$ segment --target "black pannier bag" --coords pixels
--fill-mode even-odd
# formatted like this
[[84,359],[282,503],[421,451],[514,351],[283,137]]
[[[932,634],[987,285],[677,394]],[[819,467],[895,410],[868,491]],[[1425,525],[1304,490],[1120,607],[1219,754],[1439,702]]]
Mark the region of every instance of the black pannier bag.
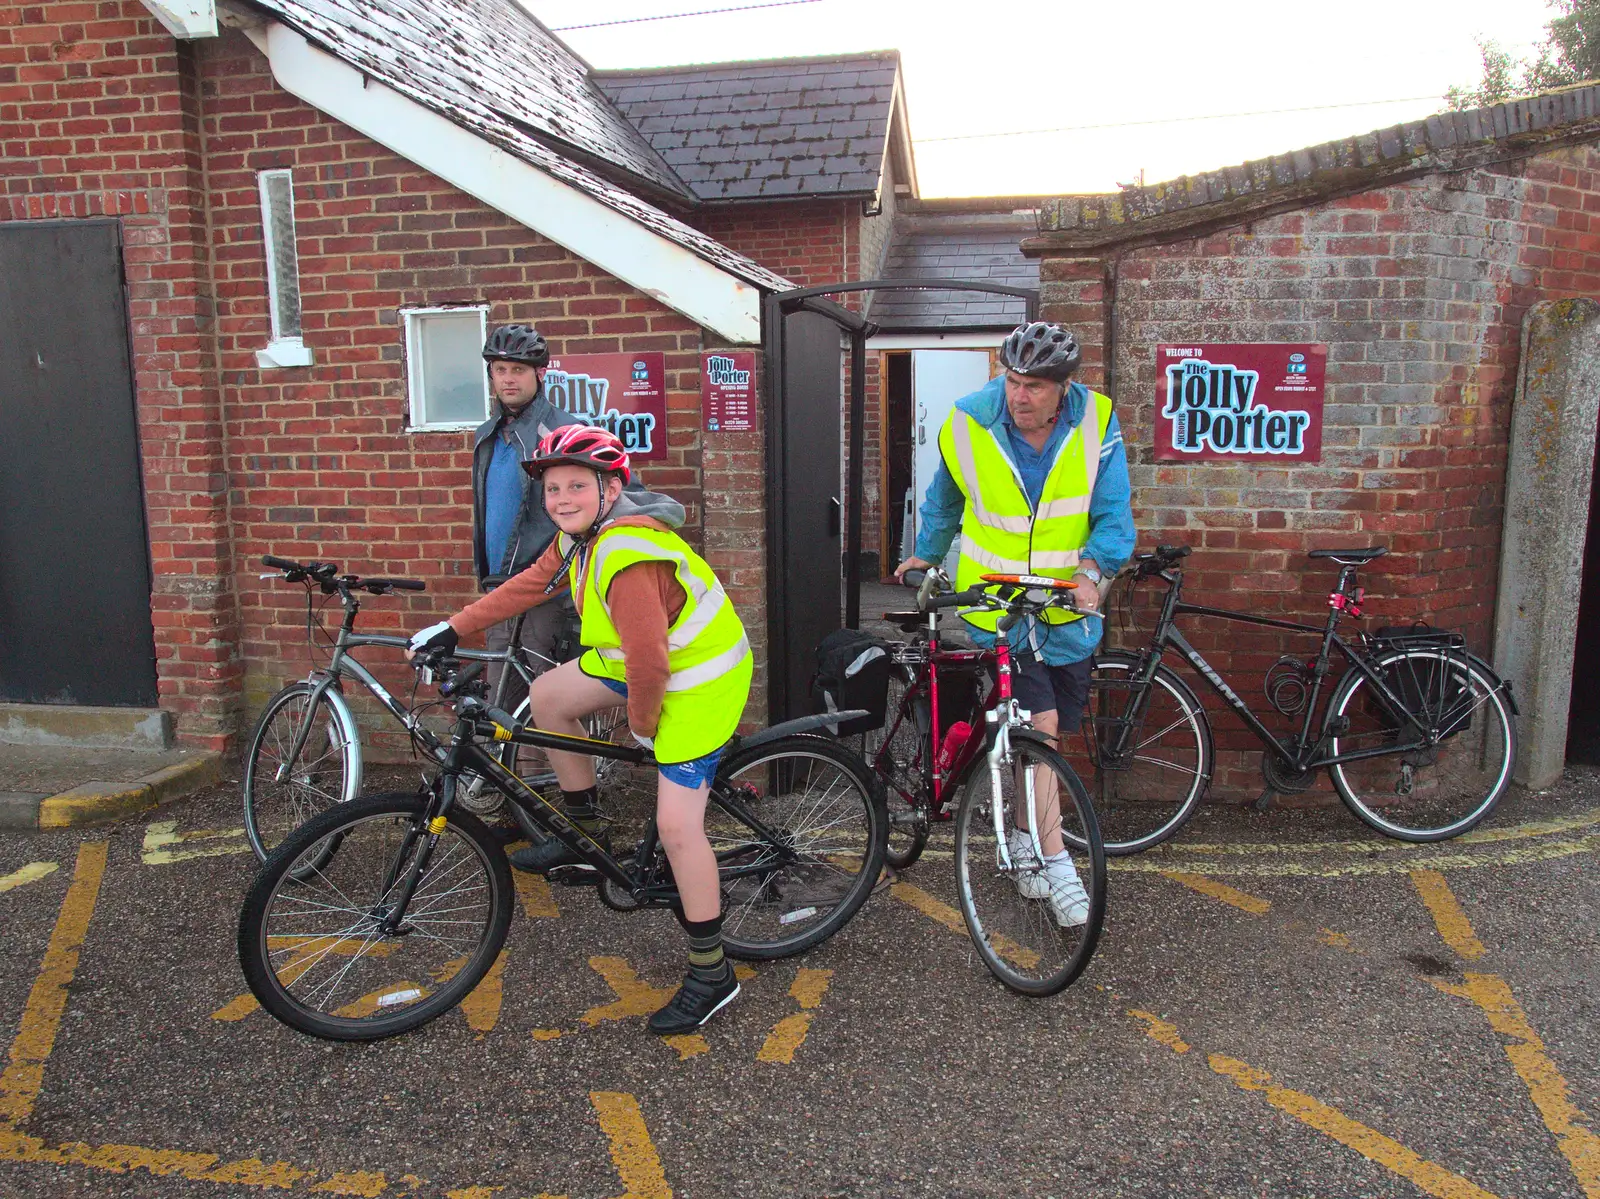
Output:
[[[1441,726],[1450,728],[1447,736],[1454,736],[1471,728],[1470,697],[1458,671],[1451,670],[1449,679],[1442,677],[1447,666],[1438,659],[1431,659],[1420,665],[1396,662],[1383,671],[1384,683],[1414,712],[1428,711]],[[1386,647],[1396,649],[1429,648],[1464,650],[1466,641],[1462,635],[1422,623],[1407,626],[1388,626],[1377,629],[1374,637]],[[1384,721],[1392,727],[1400,727],[1386,712]]]
[[868,715],[828,727],[838,735],[858,734],[882,728],[886,718],[888,688],[892,663],[888,643],[879,637],[858,630],[842,629],[825,637],[816,650],[816,670],[811,689],[814,712],[818,714],[864,709]]

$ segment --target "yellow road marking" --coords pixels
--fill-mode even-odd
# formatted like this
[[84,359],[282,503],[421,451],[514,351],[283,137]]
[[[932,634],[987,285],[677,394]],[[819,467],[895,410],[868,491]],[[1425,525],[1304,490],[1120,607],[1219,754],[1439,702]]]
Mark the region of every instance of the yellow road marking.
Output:
[[521,902],[524,915],[530,918],[557,918],[560,913],[547,880],[541,876],[514,869],[513,876],[515,890]]
[[1176,1026],[1169,1022],[1162,1020],[1151,1013],[1131,1008],[1128,1014],[1146,1024],[1146,1035],[1181,1055],[1190,1051],[1190,1045],[1183,1041]]
[[341,1172],[337,1173],[327,1180],[311,1187],[310,1191],[345,1196],[353,1196],[359,1199],[374,1199],[387,1189],[387,1179],[383,1172]]
[[500,1016],[503,1000],[503,973],[507,954],[502,950],[492,967],[478,984],[460,1003],[470,1028],[477,1033],[483,1034],[494,1030]]
[[1324,928],[1317,930],[1317,938],[1329,946],[1352,952],[1358,952],[1349,935]]
[[10,1048],[9,1063],[0,1078],[0,1119],[15,1125],[29,1116],[42,1086],[44,1065],[52,1050],[66,1004],[68,988],[74,976],[80,952],[97,900],[107,861],[107,842],[86,842],[79,847],[74,874],[24,1010],[18,1033]]
[[[252,852],[243,828],[223,830],[196,830],[178,833],[176,820],[157,821],[147,826],[141,850],[141,860],[148,865],[164,865],[187,859],[215,856],[222,856]],[[193,849],[175,850],[168,847],[196,841],[219,841],[223,843]]]
[[382,1005],[378,1002],[385,996],[401,992],[412,991],[420,992],[405,1002],[414,1002],[423,998],[431,993],[428,989],[408,980],[399,980],[384,985],[369,992],[357,999],[334,1010],[331,1014],[338,1017],[354,1019],[364,1019],[376,1013]]
[[1270,901],[1247,893],[1203,876],[1184,872],[1166,871],[1165,876],[1196,891],[1254,915],[1265,915],[1271,908]]
[[678,1034],[661,1038],[663,1042],[678,1053],[680,1061],[709,1052],[710,1048],[709,1042],[700,1034]]
[[1211,1054],[1207,1060],[1212,1070],[1232,1081],[1242,1089],[1262,1094],[1268,1103],[1391,1171],[1411,1181],[1427,1193],[1443,1199],[1494,1199],[1492,1193],[1410,1150],[1402,1144],[1306,1094],[1275,1084],[1267,1073],[1238,1060],[1219,1054]]
[[644,1121],[638,1100],[632,1094],[613,1092],[591,1092],[590,1100],[596,1111],[600,1126],[610,1143],[610,1156],[625,1188],[625,1199],[671,1199],[672,1191],[667,1183],[660,1159]]
[[260,1008],[253,994],[246,993],[238,996],[212,1013],[212,1019],[227,1022],[234,1022],[244,1019]]
[[650,1015],[664,1005],[673,995],[675,988],[653,986],[640,979],[631,964],[625,958],[597,956],[589,959],[589,965],[606,983],[618,998],[612,1003],[594,1006],[579,1018],[582,1024],[591,1027],[603,1022]]
[[803,1010],[781,1019],[769,1034],[756,1056],[758,1061],[783,1064],[792,1064],[796,1052],[807,1037],[811,1022],[831,981],[833,971],[801,967],[789,992]]
[[[326,955],[349,957],[360,953],[364,956],[379,957],[387,956],[397,948],[397,942],[368,942],[362,938],[329,935],[313,936],[281,935],[267,937],[268,951],[299,950],[299,954],[278,971],[278,978],[288,987]],[[227,1022],[242,1020],[260,1008],[253,994],[245,992],[212,1013],[212,1019]]]
[[28,864],[15,871],[0,877],[0,893],[21,887],[44,878],[58,870],[58,864],[54,862],[37,861]]
[[[890,887],[890,894],[955,932],[967,937],[968,932],[964,919],[958,911],[917,887],[906,882],[897,882]],[[990,945],[996,952],[1024,969],[1030,969],[1037,965],[1040,959],[1039,955],[1002,934],[990,934]]]
[[[1200,875],[1326,878],[1357,877],[1405,873],[1424,865],[1442,871],[1523,865],[1600,851],[1600,833],[1577,839],[1560,839],[1497,852],[1415,852],[1415,856],[1337,863],[1266,861],[1183,861],[1184,873]],[[1170,856],[1159,852],[1139,858],[1116,858],[1107,864],[1112,871],[1135,873],[1168,873],[1173,869]],[[1390,850],[1419,851],[1415,845],[1390,846]],[[924,858],[939,856],[935,851],[925,851]],[[1305,847],[1301,852],[1314,852],[1318,847]]]
[[1441,936],[1458,956],[1468,961],[1475,961],[1485,955],[1485,948],[1477,937],[1466,915],[1440,872],[1430,869],[1411,870],[1410,876],[1415,888],[1430,912]]

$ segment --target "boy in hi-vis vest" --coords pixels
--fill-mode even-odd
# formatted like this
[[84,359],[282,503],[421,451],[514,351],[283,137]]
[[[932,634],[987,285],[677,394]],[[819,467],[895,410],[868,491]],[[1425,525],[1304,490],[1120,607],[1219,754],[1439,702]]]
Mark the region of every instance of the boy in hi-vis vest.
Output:
[[[546,511],[561,532],[538,560],[479,601],[411,638],[412,651],[454,649],[458,639],[542,603],[569,586],[580,617],[585,654],[538,677],[529,693],[534,723],[543,730],[583,736],[582,718],[626,700],[630,727],[636,739],[653,748],[659,767],[656,822],[682,899],[679,917],[689,938],[689,971],[679,991],[648,1023],[651,1030],[665,1036],[700,1026],[736,996],[740,987],[722,950],[719,871],[703,826],[708,794],[722,746],[732,737],[744,708],[752,675],[752,652],[733,605],[710,567],[674,531],[683,521],[683,507],[663,496],[623,492],[631,474],[628,455],[614,434],[599,428],[575,424],[550,433],[524,468],[540,481]],[[592,757],[549,750],[567,817],[604,844]],[[559,841],[552,839],[513,855],[514,866],[539,873],[578,862]]]

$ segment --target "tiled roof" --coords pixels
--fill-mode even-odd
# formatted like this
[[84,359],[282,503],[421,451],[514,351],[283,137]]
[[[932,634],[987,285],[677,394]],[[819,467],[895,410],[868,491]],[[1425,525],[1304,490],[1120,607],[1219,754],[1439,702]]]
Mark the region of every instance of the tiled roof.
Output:
[[1243,218],[1261,210],[1295,207],[1429,173],[1464,170],[1513,155],[1531,154],[1600,137],[1600,85],[1592,82],[1467,111],[1441,113],[1416,121],[1164,183],[1128,188],[1117,194],[1062,197],[1044,202],[1039,213],[1039,236],[1028,240],[1023,249],[1032,254],[1051,248],[1084,249],[1182,232],[1193,227]]
[[[515,95],[526,88],[524,77],[511,78],[495,66],[493,88],[472,74],[475,64],[489,67],[506,56],[492,53],[488,30],[500,29],[501,40],[527,30],[531,45],[543,46],[552,58],[574,63],[580,73],[587,68],[510,0],[385,0],[383,10],[364,0],[252,0],[339,59],[367,73],[402,94],[741,279],[767,291],[788,289],[794,284],[677,219],[574,159],[580,155],[540,128],[527,112],[517,116]],[[539,92],[550,111],[548,125],[575,133],[580,121],[597,129],[591,151],[608,150],[607,164],[616,169],[625,160],[668,180],[671,172],[658,162],[651,168],[649,147],[629,148],[630,127],[607,103],[578,103],[571,113],[561,108],[566,83],[546,82]],[[552,79],[569,80],[564,66],[552,72]],[[482,31],[474,23],[482,12],[490,15]]]
[[[1039,263],[1023,257],[1018,244],[1035,230],[1035,217],[1027,213],[1017,215],[914,215],[899,218],[883,274],[890,279],[937,278],[993,283],[1028,288],[1039,287]],[[1025,308],[1023,299],[979,291],[878,291],[870,307],[870,319],[883,330],[896,332],[1008,330],[1024,320]]]
[[594,79],[703,202],[813,196],[873,196],[876,192],[897,103],[898,52],[889,51],[836,57],[702,65],[647,70],[595,72]]

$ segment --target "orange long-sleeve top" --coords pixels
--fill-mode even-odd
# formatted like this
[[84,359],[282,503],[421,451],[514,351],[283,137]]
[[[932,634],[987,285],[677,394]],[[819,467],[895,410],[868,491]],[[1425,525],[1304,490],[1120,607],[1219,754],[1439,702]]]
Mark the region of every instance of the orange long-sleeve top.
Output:
[[[632,564],[617,573],[607,591],[607,603],[621,642],[628,688],[627,708],[630,728],[647,738],[656,736],[661,708],[670,674],[667,641],[668,629],[681,613],[688,598],[669,561],[649,561]],[[545,593],[563,562],[555,539],[538,559],[494,590],[450,618],[449,623],[459,635],[472,634],[545,602],[559,592]],[[647,516],[618,518],[616,525],[668,530],[666,525]],[[581,616],[583,599],[580,594],[576,599]]]

